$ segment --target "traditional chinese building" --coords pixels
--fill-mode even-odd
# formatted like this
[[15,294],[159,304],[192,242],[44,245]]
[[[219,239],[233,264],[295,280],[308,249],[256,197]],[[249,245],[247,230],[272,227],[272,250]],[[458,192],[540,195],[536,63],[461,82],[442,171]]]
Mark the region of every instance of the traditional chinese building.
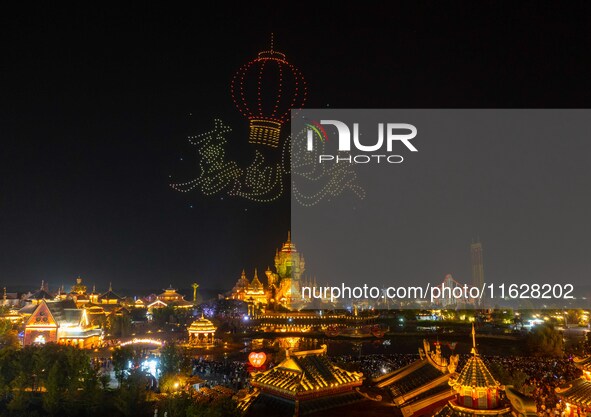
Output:
[[435,413],[433,417],[463,417],[467,416],[478,417],[513,417],[517,416],[526,417],[533,417],[537,415],[534,401],[510,387],[503,386],[494,378],[477,352],[474,326],[472,326],[472,339],[473,345],[471,355],[459,374],[455,374],[450,378],[449,383],[455,393],[455,397],[447,402],[440,410]]
[[189,339],[189,344],[196,346],[212,346],[214,343],[215,332],[217,329],[211,321],[204,317],[203,312],[200,318],[192,322],[188,329]]
[[241,276],[232,290],[232,298],[244,301],[248,303],[248,314],[252,316],[256,311],[266,308],[272,297],[272,290],[262,284],[258,277],[257,269],[255,267],[253,280],[249,281],[244,270],[242,271]]
[[435,344],[435,350],[431,350],[430,344],[424,339],[423,348],[419,348],[419,359],[408,365],[374,379],[360,391],[370,400],[383,402],[400,409],[404,417],[428,415],[454,397],[454,392],[448,383],[453,375],[458,363],[458,355],[452,355],[448,360],[442,356],[440,344]]
[[167,306],[179,308],[189,308],[194,307],[192,303],[185,300],[183,295],[179,294],[176,289],[169,285],[169,288],[165,289],[164,292],[156,296],[156,299],[148,305],[148,309],[167,307]]
[[3,289],[2,298],[0,302],[0,304],[4,307],[8,307],[13,308],[22,307],[23,303],[23,301],[16,292],[7,292],[7,290],[5,286]]
[[81,281],[83,281],[79,275],[76,279],[76,283],[72,286],[67,298],[71,299],[75,302],[77,307],[81,307],[90,302],[91,302],[89,295],[87,293],[87,286]]
[[251,381],[254,391],[240,400],[239,408],[247,411],[247,415],[265,415],[298,416],[358,402],[364,398],[355,390],[363,383],[363,374],[344,370],[331,362],[326,353],[327,348],[324,344],[320,349],[294,352],[287,351],[286,358],[281,363],[269,370],[253,374]]
[[77,308],[74,300],[56,301],[47,301],[42,299],[39,303],[35,305],[35,309],[25,323],[23,343],[25,346],[35,344],[55,343],[71,345],[83,348],[92,348],[98,346],[100,341],[102,332],[96,326],[92,326],[85,309]]
[[302,301],[300,290],[301,278],[305,268],[305,261],[303,255],[298,252],[295,245],[291,240],[291,236],[288,231],[287,241],[276,252],[274,260],[275,272],[268,268],[265,272],[266,286],[259,280],[256,268],[252,282],[248,280],[244,270],[231,292],[230,298],[242,300],[250,304],[249,312],[253,316],[255,311],[262,312],[272,303],[278,306],[294,309],[301,307]]
[[574,365],[582,371],[581,377],[569,382],[566,386],[562,387],[556,388],[556,392],[558,396],[564,403],[564,410],[568,416],[588,415],[591,411],[591,355],[583,358],[579,357],[574,359]]
[[25,302],[35,305],[39,304],[43,300],[54,300],[55,296],[49,292],[47,286],[43,280],[40,287],[36,292],[25,297]]
[[419,349],[420,359],[406,366],[375,379],[360,391],[369,399],[374,401],[385,402],[399,408],[404,417],[432,415],[434,417],[511,417],[536,417],[536,409],[534,401],[510,387],[503,386],[494,378],[477,352],[474,326],[472,332],[473,352],[459,373],[455,371],[458,364],[458,355],[453,355],[447,360],[442,357],[439,343],[435,345],[435,351],[431,350],[429,343],[425,340],[423,349]]

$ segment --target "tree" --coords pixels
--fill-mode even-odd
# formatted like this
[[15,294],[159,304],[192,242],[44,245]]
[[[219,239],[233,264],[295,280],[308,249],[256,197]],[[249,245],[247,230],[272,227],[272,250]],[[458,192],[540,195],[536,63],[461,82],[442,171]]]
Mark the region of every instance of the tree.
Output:
[[132,370],[129,376],[124,379],[115,399],[115,406],[119,412],[125,416],[140,416],[148,414],[148,392],[146,388],[147,384],[146,376],[140,370]]
[[162,348],[160,356],[160,369],[163,374],[178,374],[181,369],[181,365],[183,361],[183,353],[180,347],[173,343],[169,343]]
[[131,332],[131,328],[132,324],[130,315],[126,314],[110,314],[107,319],[107,328],[111,335],[118,338],[130,336]]
[[528,334],[526,338],[526,345],[531,355],[535,356],[550,357],[556,356],[559,357],[563,355],[563,338],[561,333],[552,324],[542,324],[533,328]]
[[236,405],[235,401],[228,397],[224,397],[207,403],[194,403],[189,406],[186,411],[186,417],[239,417],[241,414]]
[[529,376],[524,372],[520,370],[516,369],[508,370],[500,364],[494,361],[489,367],[491,372],[500,383],[504,385],[510,385],[519,391],[525,394],[525,383]]
[[65,383],[63,374],[60,369],[60,365],[56,362],[52,366],[49,372],[45,386],[46,387],[46,391],[43,396],[43,409],[51,416],[57,415],[61,408],[61,400],[64,395],[65,387]]
[[125,347],[120,347],[114,350],[112,357],[112,361],[116,376],[119,382],[120,388],[124,377],[124,371],[129,368],[129,364],[133,361],[135,353],[131,346],[123,346]]
[[18,333],[13,324],[8,320],[0,319],[0,349],[7,348],[16,348],[20,346],[20,343],[18,337]]

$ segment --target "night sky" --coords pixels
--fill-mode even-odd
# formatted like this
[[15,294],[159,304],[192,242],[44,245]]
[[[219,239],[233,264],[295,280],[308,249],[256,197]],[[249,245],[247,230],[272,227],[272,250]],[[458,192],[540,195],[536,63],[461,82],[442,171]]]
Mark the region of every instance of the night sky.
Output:
[[[196,280],[206,289],[229,290],[243,269],[272,265],[275,249],[284,241],[289,225],[289,196],[268,205],[217,196],[205,197],[198,192],[183,194],[170,189],[169,182],[190,180],[197,175],[195,151],[185,137],[210,129],[216,116],[232,125],[230,157],[246,165],[252,158],[252,147],[246,142],[247,123],[233,105],[229,85],[236,70],[268,46],[271,31],[275,33],[275,47],[304,73],[310,91],[306,107],[368,108],[586,108],[591,104],[591,30],[589,7],[555,2],[423,2],[356,3],[355,7],[334,4],[278,3],[220,4],[213,15],[194,2],[192,9],[165,9],[138,3],[137,7],[87,7],[58,9],[48,6],[2,12],[2,35],[0,137],[0,285],[13,289],[49,282],[50,289],[71,284],[77,275],[103,289],[110,283],[125,293],[172,286],[187,288]],[[450,265],[450,269],[467,267],[469,243],[456,249],[467,257],[462,265]],[[583,238],[574,245],[589,246],[589,241]]]

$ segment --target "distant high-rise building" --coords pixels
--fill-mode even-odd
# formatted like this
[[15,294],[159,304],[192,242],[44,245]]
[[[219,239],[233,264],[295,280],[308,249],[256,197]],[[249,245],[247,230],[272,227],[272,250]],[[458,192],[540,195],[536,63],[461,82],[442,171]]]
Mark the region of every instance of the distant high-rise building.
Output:
[[478,238],[476,242],[471,243],[470,248],[471,254],[472,276],[472,282],[473,286],[480,288],[484,285],[484,269],[483,262],[482,245]]

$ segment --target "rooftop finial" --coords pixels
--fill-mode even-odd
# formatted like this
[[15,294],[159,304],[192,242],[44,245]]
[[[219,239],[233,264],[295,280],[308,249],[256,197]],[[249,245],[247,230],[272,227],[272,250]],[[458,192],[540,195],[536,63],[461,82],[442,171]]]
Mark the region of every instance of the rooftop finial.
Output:
[[273,51],[274,49],[274,34],[275,33],[271,32],[271,37],[270,42],[271,40],[270,46],[270,50]]
[[289,229],[288,232],[287,241],[288,243],[291,242],[291,233]]
[[110,281],[109,286],[109,291],[112,291],[112,284]]

